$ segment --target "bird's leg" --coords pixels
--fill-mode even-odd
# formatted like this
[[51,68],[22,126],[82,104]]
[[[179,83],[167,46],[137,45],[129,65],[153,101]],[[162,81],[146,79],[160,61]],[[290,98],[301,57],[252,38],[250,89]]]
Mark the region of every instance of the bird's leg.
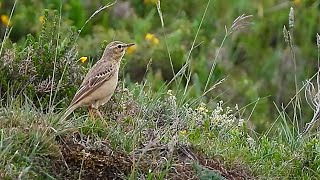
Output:
[[95,111],[101,119],[105,124],[107,126],[108,125],[101,113],[98,109],[95,109]]
[[90,106],[88,107],[89,113],[89,115],[91,119],[95,119],[94,118],[93,108]]
[[98,109],[99,108],[93,108],[94,110],[98,115],[105,125],[108,126],[108,124],[104,118],[103,117],[101,113]]
[[104,119],[101,113],[98,109],[94,109],[96,110],[96,112],[101,119],[104,120]]

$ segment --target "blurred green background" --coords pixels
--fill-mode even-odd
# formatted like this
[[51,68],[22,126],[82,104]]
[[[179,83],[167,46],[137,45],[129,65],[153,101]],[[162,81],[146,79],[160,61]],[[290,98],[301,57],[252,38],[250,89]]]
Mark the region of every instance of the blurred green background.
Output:
[[[198,29],[199,33],[195,41],[196,48],[191,52],[191,81],[187,95],[189,98],[201,96],[203,92],[212,64],[216,61],[216,65],[209,86],[226,77],[224,82],[207,94],[202,100],[214,106],[218,100],[222,100],[229,106],[234,107],[236,103],[240,108],[252,103],[246,109],[244,117],[249,117],[253,128],[258,131],[264,130],[272,124],[279,115],[274,105],[286,105],[295,93],[295,83],[294,78],[296,74],[298,86],[301,87],[303,81],[311,77],[317,70],[317,52],[316,35],[320,26],[320,0],[265,0],[261,1],[233,0],[224,1],[190,0],[161,0],[161,8],[164,26],[162,27],[155,0],[137,0],[125,1],[118,0],[114,5],[105,9],[94,16],[84,27],[77,41],[78,57],[87,56],[89,61],[76,63],[86,68],[88,64],[96,61],[101,54],[104,41],[120,40],[126,42],[133,42],[137,44],[134,48],[129,49],[125,57],[122,79],[133,83],[148,79],[156,90],[162,87],[163,83],[170,81],[175,73],[179,71],[187,59]],[[45,9],[57,10],[58,14],[61,14],[60,31],[65,32],[80,30],[88,18],[100,7],[113,2],[108,0],[24,0],[17,1],[10,24],[8,20],[15,0],[1,1],[1,32],[2,40],[7,25],[11,28],[9,39],[18,45],[23,45],[27,39],[27,34],[31,34],[36,38],[40,36]],[[288,46],[283,37],[283,26],[288,27],[288,17],[290,6],[294,8],[295,18],[292,33],[297,66],[295,71],[292,55]],[[225,25],[228,29],[232,24],[233,20],[243,14],[254,16],[249,20],[253,23],[241,30],[232,33],[223,43],[217,58],[215,58],[225,35]],[[307,122],[312,116],[312,110],[302,102],[303,112],[300,122]],[[292,115],[292,108],[288,107],[287,113]],[[177,90],[174,82],[169,88]],[[152,59],[152,63],[146,74],[147,68]],[[202,24],[201,20],[208,5]],[[173,70],[170,61],[171,57]]]

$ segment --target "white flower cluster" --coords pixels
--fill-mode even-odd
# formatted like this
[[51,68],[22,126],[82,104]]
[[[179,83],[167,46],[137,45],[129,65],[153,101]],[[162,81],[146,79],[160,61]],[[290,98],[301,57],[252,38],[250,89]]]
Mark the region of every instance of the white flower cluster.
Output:
[[[197,126],[202,126],[205,120],[209,120],[210,124],[210,127],[216,127],[226,129],[242,127],[244,122],[244,119],[240,118],[237,117],[233,109],[229,107],[224,108],[222,107],[223,101],[219,101],[217,104],[216,108],[211,111],[207,109],[207,105],[203,102],[199,104],[199,105],[195,110],[191,108],[187,108],[187,118],[193,120]],[[238,107],[236,104],[235,111],[238,111]]]
[[166,94],[167,95],[166,100],[166,101],[170,107],[173,107],[171,108],[176,109],[177,106],[176,99],[175,95],[172,94],[172,90],[169,89]]
[[124,111],[125,111],[129,105],[130,101],[128,100],[130,99],[134,96],[133,95],[127,88],[123,88],[125,89],[122,89],[122,93],[125,94],[121,96],[120,99],[121,106],[120,106],[123,112]]
[[[237,118],[235,114],[232,109],[233,108],[227,107],[224,110],[222,106],[223,102],[224,101],[220,101],[217,103],[217,107],[214,109],[209,117],[213,126],[216,126],[224,128],[232,128],[238,126],[243,126],[244,119],[240,118]],[[236,104],[235,110],[238,110],[238,108]]]

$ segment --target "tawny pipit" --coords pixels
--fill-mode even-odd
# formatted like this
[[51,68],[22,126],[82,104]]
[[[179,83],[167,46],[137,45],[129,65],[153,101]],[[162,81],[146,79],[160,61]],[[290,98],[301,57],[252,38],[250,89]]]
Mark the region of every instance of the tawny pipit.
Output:
[[101,114],[98,110],[99,106],[103,105],[109,101],[113,94],[116,88],[118,80],[118,74],[121,60],[124,55],[127,48],[134,45],[133,43],[128,44],[118,41],[114,41],[109,43],[105,49],[103,55],[99,61],[90,69],[79,88],[74,97],[71,103],[62,117],[63,120],[69,116],[76,108],[83,106],[88,106],[89,110],[90,116],[92,116],[92,109],[95,109],[101,118]]

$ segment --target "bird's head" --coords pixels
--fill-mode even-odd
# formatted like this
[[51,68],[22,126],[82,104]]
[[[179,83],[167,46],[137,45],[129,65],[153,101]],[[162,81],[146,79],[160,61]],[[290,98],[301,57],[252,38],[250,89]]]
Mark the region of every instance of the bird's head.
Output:
[[134,45],[135,44],[131,43],[127,44],[119,41],[114,41],[110,43],[106,46],[103,56],[103,59],[113,60],[116,61],[120,61],[124,55],[127,48]]

